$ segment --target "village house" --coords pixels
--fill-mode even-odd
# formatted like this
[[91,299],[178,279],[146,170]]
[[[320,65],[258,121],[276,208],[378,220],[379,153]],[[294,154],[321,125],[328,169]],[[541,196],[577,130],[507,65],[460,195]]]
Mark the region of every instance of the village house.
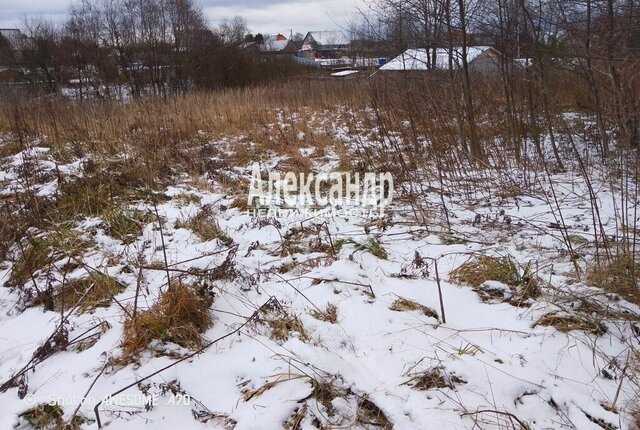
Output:
[[240,48],[246,52],[253,54],[260,54],[274,56],[288,56],[295,55],[298,51],[300,47],[299,44],[288,38],[281,33],[271,35],[264,35],[260,34],[256,36],[254,40],[239,44]]
[[291,40],[286,38],[283,34],[280,33],[275,35],[270,35],[264,36],[263,43],[257,45],[260,52],[264,53],[273,54],[295,54],[299,48],[296,43]]
[[348,55],[349,53],[351,42],[348,36],[343,31],[310,31],[303,40],[301,48],[298,55],[310,59],[336,59]]

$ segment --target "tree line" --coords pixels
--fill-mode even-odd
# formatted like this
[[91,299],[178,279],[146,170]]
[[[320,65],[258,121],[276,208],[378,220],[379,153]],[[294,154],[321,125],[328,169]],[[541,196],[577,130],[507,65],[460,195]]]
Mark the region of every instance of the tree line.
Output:
[[295,72],[294,65],[286,61],[273,61],[245,54],[241,45],[249,33],[246,21],[240,17],[226,19],[217,27],[210,27],[201,9],[194,0],[79,0],[70,6],[67,18],[61,23],[54,23],[42,18],[27,18],[23,25],[26,36],[18,50],[9,50],[7,41],[0,41],[0,58],[22,72],[21,79],[42,83],[50,94],[71,80],[83,98],[83,92],[106,97],[156,95],[165,96],[184,93],[191,90],[241,86],[259,83],[275,77],[287,76]]

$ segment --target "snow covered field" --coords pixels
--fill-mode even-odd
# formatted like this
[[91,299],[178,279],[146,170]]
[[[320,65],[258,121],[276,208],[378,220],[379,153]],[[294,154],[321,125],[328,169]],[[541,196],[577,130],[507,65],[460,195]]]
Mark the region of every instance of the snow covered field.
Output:
[[[556,173],[510,171],[511,189],[488,173],[476,172],[480,187],[445,186],[425,177],[420,201],[424,219],[419,222],[407,194],[400,188],[382,220],[358,217],[300,218],[253,217],[242,204],[243,193],[230,194],[230,184],[249,184],[252,162],[233,166],[223,162],[241,136],[202,144],[220,149],[208,159],[217,168],[198,182],[185,174],[167,188],[127,202],[125,216],[140,225],[139,234],[115,237],[105,217],[90,216],[74,221],[59,243],[84,242],[78,253],[61,252],[25,279],[23,287],[11,284],[16,259],[26,251],[13,246],[0,270],[0,429],[32,428],[34,414],[24,413],[49,402],[69,420],[77,414],[76,428],[98,428],[98,422],[108,429],[311,429],[324,428],[465,429],[631,429],[638,387],[632,372],[640,342],[640,307],[589,284],[585,275],[593,255],[593,215],[588,184],[575,166]],[[199,344],[184,348],[166,338],[153,340],[136,358],[125,357],[122,349],[125,326],[135,305],[142,311],[150,308],[168,288],[168,278],[214,295],[209,312],[213,322]],[[95,174],[89,156],[61,159],[56,152],[37,143],[0,160],[0,196],[4,198],[29,193],[45,200],[57,198],[63,183]],[[56,291],[72,280],[85,278],[93,273],[108,275],[123,287],[104,307],[60,309],[37,300],[39,291]],[[621,197],[611,178],[593,166],[589,180],[595,192],[603,230],[615,235]],[[299,134],[299,151],[315,172],[340,171],[339,156],[333,150],[320,151]],[[508,271],[500,280],[470,276],[465,270],[480,262],[496,264]],[[272,151],[259,158],[261,170],[286,170],[288,155]],[[349,147],[363,144],[351,129],[334,124],[332,132]],[[207,221],[215,234],[206,235],[194,220]],[[35,228],[29,232],[36,238],[46,234]],[[568,236],[574,249],[565,248]]]

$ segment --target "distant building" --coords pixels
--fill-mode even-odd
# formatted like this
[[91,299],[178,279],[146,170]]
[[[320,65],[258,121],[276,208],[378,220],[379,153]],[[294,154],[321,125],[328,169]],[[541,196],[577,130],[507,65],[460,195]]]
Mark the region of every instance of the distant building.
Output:
[[[463,63],[462,47],[454,47],[453,49],[443,48],[438,48],[434,50],[428,50],[423,48],[415,49],[409,49],[391,60],[380,68],[381,71],[416,71],[449,70],[451,58],[451,65],[454,70],[461,68]],[[472,46],[467,48],[466,53],[466,59],[469,66],[469,70],[484,73],[499,73],[500,60],[501,54],[491,46]]]
[[264,37],[263,43],[257,45],[259,51],[263,53],[284,54],[293,54],[298,51],[298,46],[292,41],[288,39],[282,34],[278,34],[274,35],[268,35]]
[[246,52],[253,54],[276,55],[276,56],[285,55],[295,55],[299,49],[299,45],[295,42],[286,38],[283,34],[279,33],[274,35],[260,35],[253,40],[240,44],[240,48]]
[[330,59],[339,58],[348,54],[350,49],[351,41],[347,35],[341,31],[313,31],[307,33],[302,42],[300,52],[301,56],[308,58],[315,58]]

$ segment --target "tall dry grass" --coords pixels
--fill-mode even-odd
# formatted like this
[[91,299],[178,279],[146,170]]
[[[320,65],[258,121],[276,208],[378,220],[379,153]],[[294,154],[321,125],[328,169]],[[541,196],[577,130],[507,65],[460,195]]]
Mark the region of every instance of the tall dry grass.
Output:
[[319,111],[330,109],[342,104],[354,107],[367,105],[367,92],[356,82],[334,82],[294,80],[290,82],[265,86],[197,93],[165,99],[161,98],[134,99],[128,102],[109,100],[96,100],[77,103],[66,100],[61,97],[51,97],[28,101],[14,100],[0,105],[0,131],[11,131],[20,129],[25,133],[47,137],[50,141],[65,143],[71,140],[95,140],[108,141],[130,137],[141,132],[162,131],[180,139],[187,139],[201,132],[216,134],[227,134],[244,133],[253,126],[277,123],[277,109],[290,110],[306,107]]

